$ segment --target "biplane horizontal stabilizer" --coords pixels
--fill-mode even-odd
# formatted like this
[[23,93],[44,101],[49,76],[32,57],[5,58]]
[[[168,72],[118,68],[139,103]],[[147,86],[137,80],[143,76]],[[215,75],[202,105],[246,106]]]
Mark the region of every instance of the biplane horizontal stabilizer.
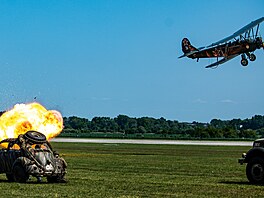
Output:
[[187,57],[196,53],[200,51],[199,50],[195,50],[193,51],[192,51],[188,53],[181,55],[183,56],[181,56],[177,58],[182,58],[187,56]]

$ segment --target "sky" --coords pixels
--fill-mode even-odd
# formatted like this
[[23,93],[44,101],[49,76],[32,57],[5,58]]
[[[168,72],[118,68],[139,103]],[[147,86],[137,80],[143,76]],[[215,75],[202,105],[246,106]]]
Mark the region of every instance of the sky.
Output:
[[[209,122],[213,119],[229,120],[235,118],[245,119],[257,115],[264,115],[264,93],[263,89],[264,79],[264,53],[262,49],[255,52],[257,60],[244,67],[240,65],[240,56],[214,69],[205,69],[206,65],[215,62],[211,59],[201,59],[198,63],[194,60],[186,58],[178,59],[181,54],[181,40],[185,37],[189,38],[192,44],[197,47],[208,45],[230,35],[252,21],[264,16],[264,0],[213,0],[190,1],[162,0],[77,0],[73,1],[63,0],[59,1],[47,0],[1,0],[0,5],[0,66],[1,70],[0,93],[0,111],[11,109],[15,104],[22,103],[39,102],[48,109],[59,110],[64,117],[75,116],[91,119],[96,116],[113,118],[121,114],[133,117],[140,117],[144,116],[189,122],[195,121],[202,122]],[[260,27],[260,31],[264,36],[264,22]]]

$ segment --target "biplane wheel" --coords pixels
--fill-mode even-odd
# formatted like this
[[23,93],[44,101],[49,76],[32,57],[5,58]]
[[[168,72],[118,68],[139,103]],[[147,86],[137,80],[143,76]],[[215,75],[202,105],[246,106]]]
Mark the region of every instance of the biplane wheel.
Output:
[[242,59],[241,62],[242,67],[243,66],[247,66],[248,64],[248,60],[246,59]]
[[256,60],[256,56],[254,54],[250,54],[249,58],[251,62],[252,61],[255,61]]

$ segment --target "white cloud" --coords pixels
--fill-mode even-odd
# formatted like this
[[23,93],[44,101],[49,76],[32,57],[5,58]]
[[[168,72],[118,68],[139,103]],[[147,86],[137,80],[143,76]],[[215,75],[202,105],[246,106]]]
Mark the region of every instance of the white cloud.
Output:
[[232,100],[228,99],[225,99],[220,101],[222,103],[224,103],[235,104],[236,102]]
[[204,104],[208,102],[204,100],[203,100],[199,98],[199,99],[194,100],[193,103],[197,103]]

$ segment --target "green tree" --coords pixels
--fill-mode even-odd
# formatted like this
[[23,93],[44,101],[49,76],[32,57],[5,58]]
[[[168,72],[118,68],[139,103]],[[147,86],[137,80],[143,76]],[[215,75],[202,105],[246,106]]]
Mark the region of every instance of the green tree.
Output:
[[115,122],[113,118],[112,120],[110,117],[94,117],[91,122],[92,128],[94,131],[101,132],[117,132],[118,130],[118,126],[116,122]]
[[75,116],[72,116],[68,118],[64,118],[64,126],[67,130],[68,127],[69,129],[88,130],[89,128],[89,124],[90,124],[88,119],[84,118],[80,118]]

